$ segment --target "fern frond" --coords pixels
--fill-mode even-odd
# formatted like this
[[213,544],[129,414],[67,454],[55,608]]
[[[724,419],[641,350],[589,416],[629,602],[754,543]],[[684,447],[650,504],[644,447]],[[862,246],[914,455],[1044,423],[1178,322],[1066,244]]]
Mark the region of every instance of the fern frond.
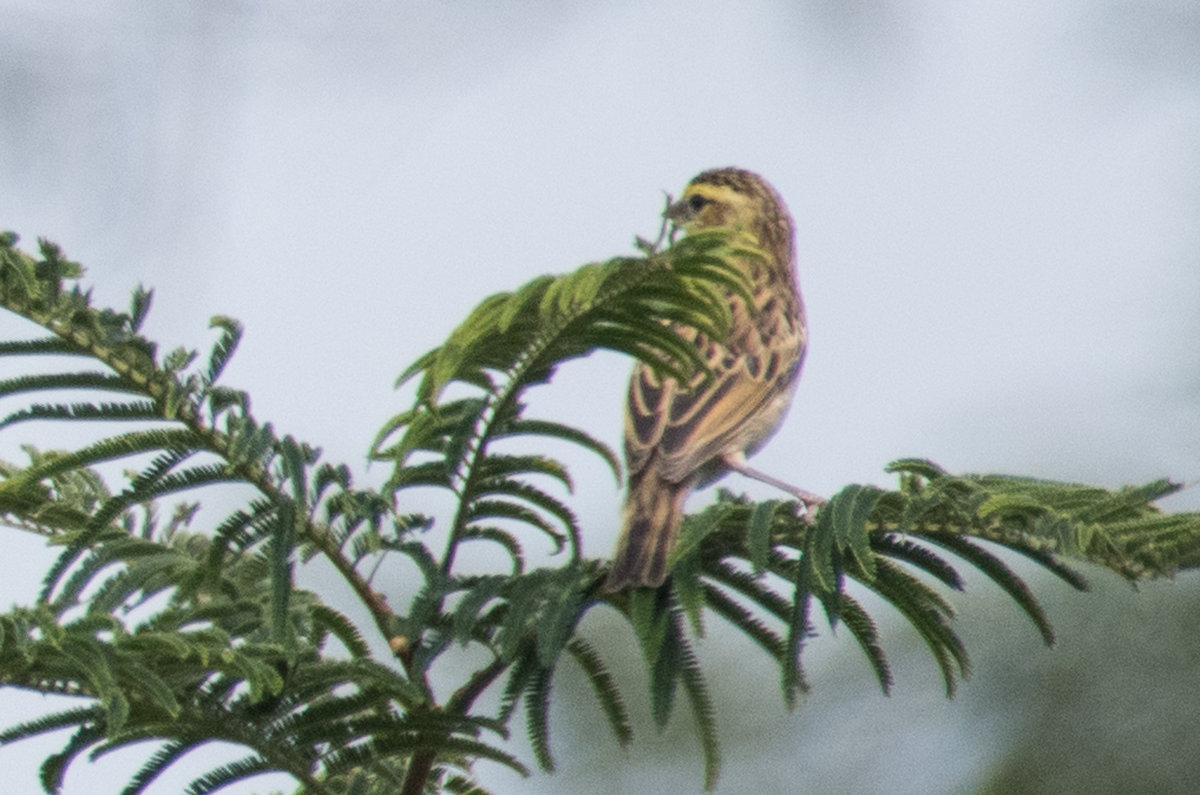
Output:
[[[505,551],[512,562],[511,572],[516,577],[525,571],[525,560],[521,544],[512,534],[496,528],[472,525],[461,533],[460,540],[465,541],[478,540],[489,541],[498,545]],[[540,527],[556,541],[556,551],[562,547],[562,537],[547,526],[540,524],[540,517],[532,512],[528,512],[527,523]]]
[[230,556],[251,549],[269,537],[274,520],[275,505],[268,500],[253,500],[246,509],[234,511],[215,528],[207,556],[206,569],[211,576],[215,576]]
[[520,701],[522,694],[528,689],[538,669],[535,656],[530,653],[513,657],[514,663],[510,668],[506,683],[500,698],[500,706],[498,712],[498,718],[506,723],[515,710]]
[[560,439],[579,446],[596,454],[607,464],[618,482],[621,480],[621,464],[615,452],[611,447],[583,431],[564,424],[545,420],[516,417],[508,423],[493,436],[494,439],[514,438],[528,435]]
[[204,379],[210,385],[217,382],[237,347],[242,335],[242,325],[231,317],[219,316],[212,319],[210,327],[220,329],[222,333],[212,349]]
[[254,754],[228,764],[222,765],[192,780],[184,791],[185,795],[208,795],[239,781],[278,769],[258,755]]
[[138,401],[129,403],[116,403],[36,404],[14,412],[0,420],[0,430],[26,421],[37,420],[100,421],[150,421],[163,420],[155,404],[150,401]]
[[565,647],[586,675],[608,721],[609,726],[621,747],[626,748],[632,741],[632,730],[628,714],[616,684],[597,652],[588,642],[576,636]]
[[369,648],[359,629],[350,618],[341,612],[321,604],[314,604],[310,609],[310,614],[316,628],[328,632],[338,639],[353,659],[363,659],[368,657],[370,653]]
[[461,644],[465,644],[474,636],[476,623],[479,613],[488,602],[502,597],[507,578],[499,576],[476,577],[455,608],[453,616],[453,637]]
[[98,372],[81,372],[23,376],[0,381],[0,398],[30,392],[52,390],[87,390],[142,394],[144,389],[122,377]]
[[567,568],[560,576],[552,578],[546,587],[542,622],[538,624],[536,650],[539,661],[543,666],[552,667],[574,634],[578,623],[586,609],[589,590],[596,579],[595,570]]
[[682,632],[682,623],[677,612],[668,610],[662,617],[663,630],[662,637],[656,648],[644,646],[644,652],[648,652],[648,658],[653,660],[650,666],[650,703],[653,720],[660,731],[666,726],[671,714],[678,685],[690,650]]
[[90,726],[84,725],[73,735],[61,751],[46,758],[40,768],[40,782],[44,791],[48,793],[56,793],[61,790],[67,769],[74,760],[103,737],[103,731],[94,725]]
[[[549,475],[570,490],[570,482],[560,464],[544,457],[499,455],[488,448],[498,440],[535,434],[569,441],[594,451],[619,473],[614,453],[589,435],[559,423],[524,418],[521,397],[526,389],[545,381],[559,364],[600,347],[630,352],[661,370],[682,377],[704,367],[696,347],[660,321],[668,318],[716,336],[728,327],[730,309],[723,290],[747,291],[746,276],[721,258],[730,255],[730,233],[725,230],[687,238],[663,253],[651,252],[647,259],[625,258],[587,266],[562,277],[539,277],[513,293],[493,296],[483,301],[440,348],[430,352],[401,376],[401,383],[420,374],[414,408],[397,416],[384,427],[373,446],[375,456],[394,460],[396,468],[388,487],[393,491],[413,485],[440,485],[458,489],[464,507],[454,521],[442,568],[451,569],[457,544],[464,539],[477,501],[495,500],[498,483],[511,494],[512,484],[533,475]],[[529,492],[538,507],[563,520],[572,542],[572,560],[578,556],[577,527],[564,505],[540,491]],[[455,382],[484,393],[479,399],[440,402],[444,390]],[[415,453],[432,453],[432,460],[410,460]],[[545,532],[546,527],[533,520],[532,526]]]
[[44,715],[0,730],[0,745],[5,745],[44,734],[59,731],[67,727],[83,725],[95,721],[99,715],[96,706],[86,706]]
[[969,563],[1002,588],[1023,610],[1038,629],[1046,645],[1053,645],[1055,636],[1046,613],[1026,584],[1001,560],[964,537],[946,533],[930,533],[923,536],[924,539],[943,547]]
[[136,431],[105,439],[74,451],[48,456],[41,462],[30,467],[21,474],[26,481],[38,481],[72,470],[95,466],[100,463],[158,450],[189,450],[201,448],[201,440],[190,430],[174,428],[164,428]]
[[[480,484],[473,491],[477,498],[462,512],[460,521],[464,525],[473,523],[480,518],[495,516],[517,520],[531,526],[551,538],[557,552],[564,548],[565,542],[569,542],[572,560],[578,559],[581,545],[580,532],[575,515],[563,502],[523,480],[508,478],[499,478]],[[558,520],[566,531],[565,535],[559,532],[537,512],[512,502],[488,499],[493,496],[501,496],[520,500]]]
[[760,572],[767,567],[770,548],[770,533],[774,514],[784,503],[778,500],[768,500],[754,506],[747,524],[746,541],[747,552],[750,560],[756,572]]
[[689,645],[683,644],[681,651],[681,661],[682,667],[680,679],[689,702],[694,722],[700,741],[704,762],[704,791],[712,791],[716,786],[719,775],[721,761],[714,707],[696,655]]
[[872,549],[878,554],[889,558],[907,563],[934,577],[948,587],[957,590],[963,590],[963,582],[957,571],[946,561],[928,549],[908,539],[891,534],[884,533],[875,535],[871,540]]
[[121,791],[121,795],[140,795],[164,772],[172,765],[196,746],[195,742],[174,741],[168,743],[156,750],[140,769],[133,774],[128,785]]
[[882,559],[878,559],[876,575],[870,586],[900,611],[925,642],[942,674],[947,696],[954,696],[958,679],[967,677],[970,672],[970,662],[961,640],[948,625],[954,614],[952,608],[933,589]]
[[720,589],[710,586],[705,589],[705,605],[725,619],[758,645],[778,662],[782,663],[785,652],[785,645],[783,640],[763,623],[750,611],[732,599]]
[[550,688],[553,668],[539,667],[533,674],[530,685],[525,691],[526,707],[526,731],[538,765],[544,771],[550,773],[554,772],[555,766],[549,746],[549,708]]
[[34,340],[14,341],[0,341],[0,356],[51,355],[66,355],[83,356],[87,355],[68,342],[58,337],[51,337]]
[[810,633],[809,610],[813,587],[813,566],[805,564],[809,554],[805,552],[805,559],[797,566],[793,594],[787,622],[786,648],[781,669],[780,683],[785,703],[789,710],[794,710],[798,696],[809,690],[801,659],[804,641]]
[[[130,507],[161,499],[177,493],[213,485],[242,481],[221,464],[196,465],[170,474],[144,473],[133,480],[128,488],[102,505],[93,516],[92,525],[99,527],[115,518]],[[78,543],[87,543],[82,539],[74,539]],[[186,458],[186,454],[179,456],[179,460]]]
[[710,565],[705,571],[707,578],[716,584],[722,585],[751,600],[758,606],[782,621],[788,621],[791,615],[792,601],[782,596],[770,588],[768,584],[751,574],[737,569],[722,561]]
[[889,696],[893,680],[889,664],[879,641],[877,629],[869,615],[853,597],[847,594],[842,594],[839,614],[841,623],[849,629],[856,639],[873,670],[884,694]]

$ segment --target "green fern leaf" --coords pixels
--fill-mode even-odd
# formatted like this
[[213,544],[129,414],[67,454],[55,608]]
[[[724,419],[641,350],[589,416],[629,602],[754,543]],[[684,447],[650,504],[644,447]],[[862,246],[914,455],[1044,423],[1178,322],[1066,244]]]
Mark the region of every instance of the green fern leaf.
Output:
[[629,594],[627,615],[640,645],[648,666],[654,669],[658,664],[660,655],[668,633],[669,617],[666,607],[665,589],[636,588]]
[[585,598],[585,588],[596,579],[592,571],[580,573],[569,567],[550,579],[547,584],[545,596],[547,607],[543,612],[544,618],[537,630],[536,652],[539,663],[548,670],[556,663],[559,655],[574,633],[578,622],[582,615]]
[[[933,576],[947,586],[955,590],[963,590],[963,582],[957,571],[948,563],[925,547],[919,545],[908,539],[889,534],[873,536],[871,543],[873,550],[878,554],[910,564]],[[922,538],[928,537],[922,534]]]
[[219,328],[222,333],[213,347],[206,372],[204,378],[206,383],[210,385],[217,382],[235,351],[242,336],[242,326],[237,320],[224,316],[217,316],[210,321],[210,328]]
[[749,610],[738,603],[721,590],[715,587],[710,586],[705,589],[705,605],[723,618],[756,643],[775,660],[782,664],[784,659],[785,651],[784,641]]
[[616,684],[603,662],[592,646],[580,637],[573,637],[565,647],[584,672],[588,679],[607,719],[611,730],[622,748],[629,747],[633,737],[630,720]]
[[872,668],[884,694],[889,696],[893,680],[889,664],[879,641],[877,629],[869,615],[853,597],[843,593],[841,600],[839,616],[842,624],[848,628],[859,644]]
[[208,795],[242,780],[278,769],[256,753],[231,763],[219,766],[192,780],[184,791],[184,795]]
[[832,520],[832,527],[828,529],[821,528],[820,532],[832,531],[839,550],[853,559],[858,565],[861,575],[869,581],[874,575],[874,554],[871,549],[867,524],[878,501],[883,494],[882,490],[875,487],[855,484],[844,488],[831,498],[828,504],[822,507],[821,514],[828,512]]
[[[473,525],[459,533],[459,541],[481,540],[493,542],[501,546],[508,555],[512,562],[511,575],[520,576],[525,571],[525,560],[521,545],[513,535],[498,528]],[[561,536],[551,531],[547,533],[555,539],[557,549],[561,549],[562,545]]]
[[131,331],[135,333],[140,330],[151,307],[153,296],[153,290],[148,290],[140,285],[132,292],[129,316],[129,323]]
[[118,421],[150,421],[163,419],[154,403],[150,401],[139,401],[130,403],[103,403],[97,404],[83,403],[50,405],[46,404],[36,404],[12,413],[0,420],[0,429],[31,420],[72,420],[93,421],[97,420]]
[[59,753],[48,756],[39,769],[40,782],[44,791],[48,793],[56,793],[61,791],[66,771],[72,761],[103,737],[103,730],[95,726],[81,726]]
[[719,775],[721,761],[714,707],[697,658],[690,646],[683,644],[681,651],[681,661],[682,665],[680,678],[691,708],[694,723],[700,740],[704,761],[704,791],[712,791],[716,786]]
[[23,478],[27,481],[37,481],[70,471],[151,451],[167,449],[198,449],[201,445],[200,440],[191,430],[171,428],[136,431],[102,440],[74,451],[50,456],[24,471]]
[[539,667],[533,675],[531,685],[526,692],[526,731],[536,759],[540,768],[547,773],[553,773],[555,769],[553,758],[549,747],[549,709],[550,687],[553,668]]
[[51,337],[34,340],[20,341],[0,341],[0,356],[51,355],[85,355],[75,346],[59,337]]
[[670,585],[678,607],[685,615],[694,635],[699,638],[704,637],[703,609],[705,605],[705,596],[702,567],[698,555],[690,555],[677,562],[671,570]]
[[747,527],[746,543],[750,560],[756,572],[761,572],[768,564],[768,559],[770,548],[770,534],[772,522],[775,513],[783,503],[778,500],[770,500],[755,505],[751,512]]
[[19,741],[77,726],[83,726],[94,723],[102,717],[101,711],[93,705],[55,712],[16,724],[0,731],[0,745],[6,745]]
[[485,605],[501,596],[508,578],[499,576],[487,576],[476,578],[455,608],[453,615],[453,637],[458,643],[465,644],[474,637],[477,617]]
[[580,430],[560,423],[526,418],[519,418],[512,421],[493,435],[494,440],[513,436],[534,435],[561,439],[575,444],[596,454],[608,464],[617,482],[621,481],[621,466],[617,455],[609,446]]
[[144,390],[132,382],[122,377],[98,372],[68,373],[24,376],[0,381],[0,398],[29,392],[51,390],[90,390],[141,394]]
[[121,795],[141,795],[154,781],[172,765],[196,746],[196,742],[175,741],[167,743],[153,753],[140,769],[133,774],[128,785],[121,791]]
[[722,521],[726,519],[734,508],[730,503],[720,502],[699,514],[685,517],[680,530],[680,536],[675,548],[668,557],[668,566],[674,568],[680,560],[697,552],[706,538],[720,529]]
[[970,665],[965,648],[948,624],[954,613],[949,605],[928,586],[881,559],[877,563],[876,576],[872,582],[872,588],[900,611],[925,642],[941,671],[948,696],[952,697],[956,689],[958,678],[969,676]]
[[272,529],[269,549],[271,593],[270,605],[271,609],[271,631],[272,639],[286,648],[292,648],[295,640],[289,626],[289,605],[293,589],[292,555],[294,548],[294,535],[297,518],[294,506],[290,503],[280,503],[276,515],[275,525]]
[[338,639],[351,657],[356,660],[368,658],[370,654],[370,648],[358,628],[350,618],[343,613],[330,607],[320,604],[314,604],[309,610],[310,614],[315,625],[328,632]]
[[801,655],[804,641],[810,631],[808,618],[814,566],[804,564],[810,553],[806,550],[800,565],[796,567],[796,577],[791,608],[788,620],[785,654],[781,671],[781,686],[786,706],[790,710],[795,708],[798,696],[809,689],[801,662]]
[[651,668],[650,683],[651,713],[656,725],[660,731],[665,728],[672,712],[676,690],[690,650],[682,633],[679,616],[668,609],[662,611],[663,636],[652,662],[647,658]]
[[961,536],[945,533],[931,533],[924,536],[926,540],[939,545],[965,560],[1002,588],[1024,611],[1040,632],[1046,645],[1053,645],[1055,636],[1046,613],[1025,583],[1000,559]]

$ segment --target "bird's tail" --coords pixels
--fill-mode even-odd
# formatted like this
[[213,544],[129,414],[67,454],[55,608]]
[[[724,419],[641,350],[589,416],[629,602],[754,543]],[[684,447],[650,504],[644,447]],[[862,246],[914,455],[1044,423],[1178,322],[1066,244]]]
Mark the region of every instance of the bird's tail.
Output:
[[667,577],[667,559],[676,542],[683,514],[683,505],[690,490],[690,483],[672,483],[661,478],[652,464],[636,476],[631,482],[623,513],[623,529],[617,545],[614,562],[605,585],[605,590],[612,592],[628,587],[660,587]]

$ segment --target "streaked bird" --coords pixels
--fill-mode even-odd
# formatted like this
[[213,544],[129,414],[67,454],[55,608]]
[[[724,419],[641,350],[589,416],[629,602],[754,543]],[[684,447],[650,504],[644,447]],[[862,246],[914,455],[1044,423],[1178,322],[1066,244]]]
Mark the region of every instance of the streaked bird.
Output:
[[743,257],[735,261],[752,277],[754,306],[729,291],[733,323],[728,337],[720,343],[692,330],[680,329],[697,346],[711,369],[711,374],[698,373],[687,385],[668,377],[660,379],[645,363],[636,364],[628,392],[624,440],[630,485],[623,512],[623,528],[605,587],[610,592],[629,587],[659,587],[668,577],[668,557],[676,542],[688,493],[734,470],[789,492],[810,509],[824,500],[750,468],[746,461],[775,433],[788,411],[805,353],[807,329],[795,265],[793,221],[781,197],[759,174],[732,167],[702,172],[690,181],[681,198],[666,209],[666,218],[685,231],[718,226],[733,228],[751,234],[766,258]]

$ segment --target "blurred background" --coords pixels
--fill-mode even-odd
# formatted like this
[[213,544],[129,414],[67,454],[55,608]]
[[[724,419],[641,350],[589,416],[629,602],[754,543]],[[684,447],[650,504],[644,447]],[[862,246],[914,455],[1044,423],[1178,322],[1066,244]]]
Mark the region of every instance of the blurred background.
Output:
[[[387,472],[363,460],[376,428],[406,404],[393,379],[486,295],[631,250],[634,235],[654,236],[664,198],[703,168],[734,164],[763,172],[790,202],[813,338],[799,395],[786,425],[755,465],[827,495],[849,482],[890,483],[880,469],[898,456],[928,457],[954,471],[1004,472],[1116,486],[1163,477],[1200,480],[1200,5],[1186,0],[1063,0],[1057,3],[630,0],[607,2],[241,2],[0,0],[0,228],[54,240],[86,266],[98,303],[123,307],[139,282],[157,290],[147,332],[164,346],[208,347],[210,316],[232,314],[248,328],[225,382],[251,391],[256,414],[354,467],[361,483],[381,483]],[[758,652],[712,623],[700,649],[719,709],[725,761],[719,793],[1195,792],[1200,782],[1200,577],[1192,573],[1132,589],[1107,571],[1085,568],[1094,590],[1083,595],[1015,560],[1047,608],[1060,640],[1052,650],[1002,593],[978,581],[954,599],[975,673],[950,701],[918,637],[885,609],[877,614],[897,674],[893,696],[882,697],[852,639],[823,628],[804,658],[814,692],[790,715],[780,703],[776,672]],[[497,793],[695,793],[702,785],[701,758],[685,708],[660,736],[639,697],[645,681],[626,629],[590,617],[584,628],[610,657],[635,711],[636,746],[623,753],[608,733],[583,677],[566,667],[557,679],[551,737],[559,771],[525,780],[483,764],[481,779]],[[535,401],[535,413],[576,421],[616,445],[628,361],[600,354],[568,366]],[[598,461],[571,459],[589,555],[607,555],[615,537],[620,490]],[[29,601],[52,556],[38,539],[0,528],[0,608]],[[116,793],[153,748],[148,745],[72,769],[66,795]],[[36,793],[39,762],[67,737],[0,748],[5,793]],[[28,424],[0,433],[0,457],[21,461],[20,443],[67,443],[64,429]],[[41,697],[0,689],[0,713],[6,726],[57,705]],[[288,778],[263,776],[229,793],[290,790]],[[191,775],[238,751],[217,746],[198,753]],[[151,793],[178,793],[190,778],[186,769],[157,781]],[[1169,510],[1200,510],[1195,487],[1165,502]],[[730,478],[722,485],[766,499],[770,489]],[[20,322],[0,317],[4,338],[30,336]],[[519,723],[510,746],[532,766]],[[337,586],[317,570],[304,584]]]

